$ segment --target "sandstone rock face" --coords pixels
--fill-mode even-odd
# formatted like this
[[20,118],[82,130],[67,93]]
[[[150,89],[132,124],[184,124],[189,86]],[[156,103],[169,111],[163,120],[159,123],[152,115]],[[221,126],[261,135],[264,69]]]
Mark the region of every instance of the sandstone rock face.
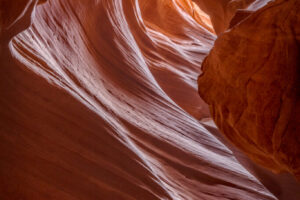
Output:
[[209,104],[212,115],[217,125],[230,141],[241,149],[257,163],[275,172],[288,171],[300,179],[300,131],[299,84],[300,54],[299,50],[300,32],[300,2],[296,0],[277,0],[264,6],[253,13],[248,15],[240,22],[234,24],[232,29],[227,31],[219,37],[210,53],[204,61],[202,66],[203,74],[198,77],[199,95]]
[[31,23],[31,17],[36,5],[40,1],[36,0],[18,0],[13,3],[9,0],[2,0],[0,3],[0,36],[1,38],[0,43],[5,44],[3,43],[8,43],[9,40],[15,35],[29,27]]
[[[255,3],[254,0],[193,0],[201,9],[209,15],[213,26],[215,31],[218,35],[226,30],[230,25],[230,23],[232,19],[236,14],[238,10],[247,8],[251,3]],[[260,0],[260,2],[265,2],[270,0]],[[255,7],[257,6],[256,4]]]
[[48,199],[121,200],[213,200],[217,199],[274,200],[278,199],[236,159],[232,151],[213,135],[198,119],[207,117],[208,109],[200,99],[197,90],[197,77],[200,72],[199,67],[216,39],[215,35],[205,28],[200,13],[193,15],[192,6],[185,6],[184,1],[160,0],[52,0],[39,6],[37,1],[24,1],[19,9],[16,1],[6,0],[12,10],[5,6],[0,6],[2,17],[11,16],[2,30],[0,40],[0,200],[30,199]]

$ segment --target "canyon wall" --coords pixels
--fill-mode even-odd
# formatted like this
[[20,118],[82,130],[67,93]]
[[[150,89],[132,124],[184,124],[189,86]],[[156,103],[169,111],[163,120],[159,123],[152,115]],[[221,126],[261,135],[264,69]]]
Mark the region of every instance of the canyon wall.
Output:
[[203,125],[198,119],[209,116],[206,104],[198,97],[196,80],[200,71],[199,67],[216,38],[211,29],[203,28],[211,26],[203,13],[192,15],[191,4],[182,1],[106,0],[49,0],[43,4],[39,1],[8,1],[1,1],[1,24],[0,106],[0,198],[4,200],[25,199],[100,199],[114,200],[129,199],[147,200],[164,199],[188,200],[239,199],[255,200],[260,199],[273,200],[277,199],[262,183],[237,161],[232,152]]
[[[45,1],[31,0],[1,0],[0,5],[0,138],[0,199],[7,200],[63,199],[146,200],[221,200],[228,199],[251,200],[281,200],[284,192],[279,182],[273,177],[257,167],[254,163],[225,141],[211,121],[205,122],[199,120],[210,116],[207,104],[198,95],[197,76],[201,73],[200,66],[214,44],[216,37],[215,33],[220,34],[230,26],[231,18],[237,19],[232,13],[226,17],[226,25],[222,25],[221,18],[212,19],[205,13],[208,9],[198,2],[186,0],[52,0]],[[297,187],[292,190],[291,181],[288,185],[289,200],[298,200]],[[222,3],[214,13],[226,8]],[[220,26],[219,31],[214,31],[216,26]]]
[[[277,0],[269,3],[262,1],[251,5],[246,11],[241,11],[231,24],[231,28],[218,37],[213,48],[202,64],[203,74],[198,78],[199,94],[209,105],[212,116],[219,128],[231,142],[244,151],[251,159],[274,172],[288,171],[300,180],[300,143],[299,126],[300,122],[299,107],[299,69],[300,63],[299,56],[300,14],[299,16],[300,2],[296,0],[285,1]],[[242,12],[249,13],[238,19]]]

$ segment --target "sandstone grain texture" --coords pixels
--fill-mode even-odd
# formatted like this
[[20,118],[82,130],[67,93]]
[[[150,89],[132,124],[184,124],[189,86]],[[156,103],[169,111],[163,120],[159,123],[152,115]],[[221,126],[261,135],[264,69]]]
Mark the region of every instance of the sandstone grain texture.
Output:
[[200,96],[209,104],[212,116],[220,129],[232,143],[241,149],[257,163],[275,172],[288,171],[300,179],[300,140],[299,83],[300,55],[299,51],[300,29],[300,2],[296,0],[277,0],[266,5],[246,17],[242,21],[224,33],[217,39],[213,48],[202,64],[203,74],[199,76],[198,83]]

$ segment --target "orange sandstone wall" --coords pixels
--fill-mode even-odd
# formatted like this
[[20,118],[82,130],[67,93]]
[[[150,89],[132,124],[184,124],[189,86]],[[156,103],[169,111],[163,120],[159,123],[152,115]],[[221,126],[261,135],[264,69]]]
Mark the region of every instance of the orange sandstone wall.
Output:
[[257,163],[275,172],[288,171],[300,179],[300,137],[299,76],[300,62],[299,58],[300,13],[300,2],[296,0],[285,1],[277,0],[259,9],[231,29],[219,36],[213,48],[204,61],[202,67],[203,72],[198,79],[199,92],[201,97],[209,104],[212,116],[220,129],[230,141],[245,152]]
[[207,106],[199,98],[197,91],[197,77],[200,72],[199,67],[215,41],[215,35],[202,26],[177,3],[172,0],[51,0],[38,6],[36,1],[26,1],[22,2],[7,0],[12,9],[8,9],[7,5],[1,4],[1,24],[0,51],[0,200],[35,199],[133,200],[200,200],[238,199],[253,200],[261,199],[278,200],[275,196],[236,159],[232,151],[213,135],[214,127],[210,131],[198,119],[209,116]]

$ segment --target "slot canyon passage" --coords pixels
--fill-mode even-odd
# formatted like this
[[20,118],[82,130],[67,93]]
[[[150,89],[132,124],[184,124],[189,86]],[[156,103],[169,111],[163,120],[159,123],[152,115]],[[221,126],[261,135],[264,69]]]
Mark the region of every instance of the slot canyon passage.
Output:
[[0,0],[0,170],[0,200],[80,199],[87,200],[249,200],[300,200],[299,76],[300,6],[300,0],[47,0]]

